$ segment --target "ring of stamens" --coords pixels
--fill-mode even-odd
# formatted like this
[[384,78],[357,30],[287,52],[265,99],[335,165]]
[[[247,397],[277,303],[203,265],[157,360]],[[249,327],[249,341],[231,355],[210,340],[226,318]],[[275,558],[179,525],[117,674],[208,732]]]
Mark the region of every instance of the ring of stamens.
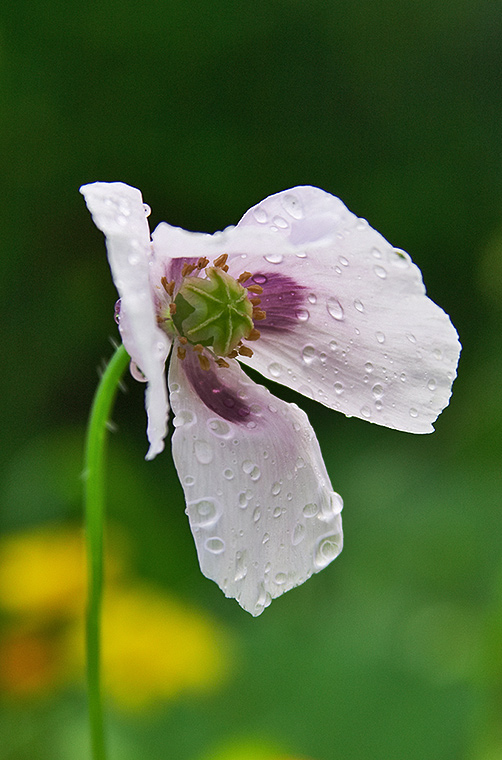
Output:
[[[251,357],[254,351],[242,341],[257,341],[260,335],[253,322],[264,320],[267,314],[260,307],[263,288],[254,282],[248,286],[244,285],[252,276],[252,272],[244,271],[236,279],[228,275],[227,254],[220,254],[209,267],[209,260],[203,256],[195,263],[184,262],[181,272],[183,280],[178,289],[174,280],[168,281],[166,277],[161,277],[161,285],[165,295],[161,299],[164,303],[157,318],[158,325],[170,335],[178,338],[177,355],[183,361],[189,348],[195,352],[202,369],[209,370],[211,366],[210,356],[219,368],[229,367],[229,360],[240,356]],[[199,277],[203,272],[206,277]]]

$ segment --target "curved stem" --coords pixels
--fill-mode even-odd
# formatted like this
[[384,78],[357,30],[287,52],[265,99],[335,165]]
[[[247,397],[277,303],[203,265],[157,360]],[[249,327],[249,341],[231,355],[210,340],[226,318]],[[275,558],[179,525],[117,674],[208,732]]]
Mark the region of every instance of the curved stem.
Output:
[[103,530],[105,495],[104,481],[105,455],[109,418],[121,377],[130,359],[125,349],[122,345],[117,348],[101,378],[93,400],[87,431],[84,474],[85,488],[84,496],[87,542],[88,584],[87,619],[87,673],[88,695],[91,742],[91,752],[93,760],[106,760],[100,680],[100,632],[103,579]]

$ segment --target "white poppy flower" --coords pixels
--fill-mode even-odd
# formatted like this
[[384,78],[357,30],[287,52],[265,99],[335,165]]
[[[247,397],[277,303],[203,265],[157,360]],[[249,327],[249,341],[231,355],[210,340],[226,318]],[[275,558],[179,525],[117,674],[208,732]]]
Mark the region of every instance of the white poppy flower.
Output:
[[248,211],[237,225],[213,235],[189,232],[161,222],[151,237],[140,191],[121,183],[94,183],[80,188],[97,226],[104,232],[112,274],[120,297],[119,324],[122,340],[132,359],[133,375],[147,380],[146,403],[150,460],[163,449],[169,409],[164,372],[170,350],[169,395],[174,414],[173,457],[185,494],[188,514],[202,572],[252,615],[259,615],[271,601],[328,565],[342,551],[341,498],[332,488],[314,432],[302,410],[279,399],[245,375],[239,361],[330,408],[392,428],[415,433],[433,432],[432,424],[448,402],[460,352],[457,334],[446,313],[427,297],[420,272],[406,253],[393,247],[364,220],[351,213],[340,200],[315,187],[298,187],[273,195]]

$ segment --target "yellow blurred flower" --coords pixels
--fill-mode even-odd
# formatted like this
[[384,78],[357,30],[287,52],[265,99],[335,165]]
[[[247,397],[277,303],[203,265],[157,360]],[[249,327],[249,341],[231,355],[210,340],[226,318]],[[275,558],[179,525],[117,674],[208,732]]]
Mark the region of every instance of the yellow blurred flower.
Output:
[[0,543],[0,606],[7,612],[34,616],[49,617],[56,615],[74,614],[81,611],[85,602],[86,584],[85,553],[83,533],[73,527],[51,526],[14,534],[3,537]]
[[[183,691],[204,692],[218,685],[228,670],[228,655],[227,636],[204,613],[170,597],[166,593],[145,585],[136,585],[124,589],[112,588],[105,594],[102,623],[102,668],[104,691],[120,706],[126,709],[143,709],[158,701],[171,699]],[[78,630],[74,639],[69,639],[71,654],[83,661],[83,631]]]
[[[84,611],[87,584],[82,531],[74,528],[58,526],[29,531],[6,537],[0,543],[0,607],[7,616],[7,623],[0,636],[0,689],[13,696],[32,696],[43,694],[75,679],[83,680],[85,670]],[[121,708],[144,709],[156,702],[174,698],[183,691],[202,692],[218,686],[227,671],[229,659],[227,635],[205,613],[174,599],[165,592],[144,584],[140,585],[122,578],[122,586],[118,585],[119,572],[123,563],[115,557],[105,560],[111,571],[104,598],[102,625],[102,665],[104,689]]]
[[294,756],[278,748],[277,745],[258,739],[247,738],[245,739],[233,740],[205,755],[201,760],[307,760],[309,758]]

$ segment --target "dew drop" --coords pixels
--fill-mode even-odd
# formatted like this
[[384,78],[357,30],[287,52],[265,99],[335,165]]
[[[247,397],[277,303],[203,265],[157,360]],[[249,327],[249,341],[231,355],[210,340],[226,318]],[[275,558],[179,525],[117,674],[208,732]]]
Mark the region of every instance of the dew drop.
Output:
[[194,447],[195,455],[200,464],[208,464],[212,461],[213,457],[213,453],[212,448],[209,443],[199,440],[195,440]]
[[381,259],[382,257],[382,253],[379,248],[373,247],[371,252],[374,257],[374,258]]
[[281,507],[275,507],[273,511],[273,517],[276,518],[280,517],[282,513],[282,511]]
[[304,539],[305,535],[305,526],[301,523],[297,523],[294,529],[292,537],[292,543],[295,547]]
[[306,518],[310,518],[316,516],[318,513],[319,509],[317,504],[315,503],[309,503],[305,505],[303,509],[303,513]]
[[224,476],[226,480],[232,480],[234,477],[234,473],[232,469],[230,468],[226,468],[223,472],[223,476]]
[[146,217],[149,217],[151,213],[151,208],[148,204],[144,203],[143,205],[144,211]]
[[440,361],[443,357],[442,352],[440,349],[434,349],[432,352],[434,358]]
[[310,302],[308,303],[315,304],[317,301],[317,297],[314,293],[310,293],[307,297],[307,300]]
[[372,388],[372,392],[373,396],[377,399],[379,399],[383,396],[384,392],[384,388],[381,384],[377,383]]
[[191,487],[195,482],[195,478],[191,476],[186,476],[184,480],[184,484],[189,487]]
[[308,321],[310,315],[307,309],[300,308],[298,309],[297,309],[295,313],[296,317],[299,321],[304,322]]
[[427,382],[427,386],[430,391],[434,391],[437,387],[437,383],[435,379],[433,378],[432,378]]
[[342,394],[344,389],[342,383],[337,381],[337,382],[334,383],[333,387],[335,391],[336,394],[338,395]]
[[260,520],[261,516],[261,509],[260,507],[256,507],[253,513],[253,521],[256,523]]
[[412,418],[417,418],[418,416],[418,410],[415,408],[410,408],[409,413]]
[[414,344],[417,342],[416,339],[415,335],[408,333],[406,336],[409,341]]
[[294,195],[288,193],[282,197],[281,203],[283,208],[289,215],[295,219],[302,219],[304,214],[302,205],[299,199]]
[[277,573],[274,580],[277,585],[283,585],[287,580],[287,575],[284,573]]
[[349,262],[346,257],[342,256],[339,256],[338,259],[339,262],[342,266],[347,267],[349,266]]
[[283,217],[279,216],[274,216],[272,220],[273,224],[277,227],[281,229],[287,229],[289,226],[289,224]]
[[387,272],[385,268],[381,266],[378,265],[374,267],[374,271],[377,276],[381,279],[386,279],[387,275]]
[[258,207],[254,208],[252,213],[256,220],[259,224],[265,224],[268,220],[268,215],[266,211],[261,207]]
[[283,260],[283,254],[279,253],[272,253],[264,255],[264,259],[269,263],[274,264],[280,264]]
[[270,541],[270,535],[269,533],[265,533],[262,539],[262,544],[265,545]]
[[206,540],[204,545],[206,550],[213,554],[217,555],[222,553],[225,548],[225,542],[221,538],[217,537],[211,537]]
[[402,383],[406,382],[406,375],[403,371],[400,375],[400,379]]
[[372,363],[370,362],[366,362],[365,366],[365,370],[369,373],[373,372],[373,370],[374,368]]
[[266,275],[262,274],[257,274],[252,277],[253,282],[257,284],[262,285],[266,284],[267,280],[267,279]]
[[246,577],[248,570],[246,563],[246,552],[236,552],[236,561],[235,574],[234,579],[236,582],[242,580]]
[[361,313],[365,312],[364,311],[364,306],[362,302],[360,300],[356,299],[354,302],[354,305],[355,309]]
[[343,308],[338,300],[334,297],[330,297],[327,301],[327,309],[330,316],[339,321],[344,320],[344,312]]
[[315,349],[313,345],[308,345],[303,348],[302,353],[302,358],[306,365],[310,365],[314,361],[315,355]]
[[371,409],[369,408],[370,407],[366,405],[361,408],[360,413],[364,418],[369,419],[371,416]]
[[178,413],[177,413],[173,421],[173,425],[175,428],[182,427],[187,427],[194,424],[197,420],[195,413],[190,410],[184,410]]
[[297,251],[295,255],[299,258],[302,259],[307,258],[307,253],[304,251]]
[[281,365],[275,362],[273,362],[268,366],[268,370],[271,376],[275,378],[279,377],[282,373],[282,369]]
[[338,541],[340,536],[335,535],[331,535],[319,539],[314,554],[314,565],[317,569],[321,569],[327,566],[330,562],[336,558],[340,550]]
[[385,336],[383,332],[376,332],[375,335],[375,337],[378,343],[383,344],[385,341]]
[[329,344],[329,346],[332,351],[336,351],[338,347],[338,345],[336,341],[335,340],[331,340]]
[[230,427],[227,422],[221,419],[217,418],[212,418],[207,421],[207,425],[212,434],[219,437],[227,437],[231,432]]
[[273,483],[271,490],[272,495],[276,496],[280,493],[281,489],[281,484],[277,481]]
[[209,527],[215,524],[218,520],[221,514],[221,508],[218,502],[214,498],[207,497],[187,504],[186,511],[190,518],[193,527]]

